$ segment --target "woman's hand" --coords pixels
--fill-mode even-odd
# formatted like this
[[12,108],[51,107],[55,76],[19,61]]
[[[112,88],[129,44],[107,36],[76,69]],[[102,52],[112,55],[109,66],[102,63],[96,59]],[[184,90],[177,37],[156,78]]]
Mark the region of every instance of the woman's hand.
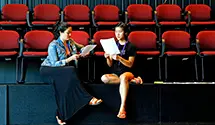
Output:
[[109,54],[104,53],[104,57],[107,58],[111,57],[110,56]]
[[115,61],[119,60],[119,55],[115,54],[113,56],[112,54],[112,59],[117,60]]
[[104,53],[104,58],[105,56],[108,66],[111,67],[112,65],[112,58],[110,54]]
[[91,53],[89,52],[86,54],[81,55],[81,57],[86,57]]
[[80,56],[79,54],[73,54],[73,55],[66,59],[66,63],[68,63],[73,60],[77,60]]
[[72,58],[72,60],[76,60],[81,56],[78,54],[74,54],[68,58]]

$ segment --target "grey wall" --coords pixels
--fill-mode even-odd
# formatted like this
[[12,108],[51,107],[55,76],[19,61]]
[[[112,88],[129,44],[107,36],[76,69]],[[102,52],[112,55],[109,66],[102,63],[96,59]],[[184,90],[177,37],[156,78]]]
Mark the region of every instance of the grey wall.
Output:
[[3,59],[4,60],[0,60],[0,84],[12,84],[16,83],[16,61],[14,60],[10,60],[6,61]]
[[7,86],[5,85],[0,85],[0,124],[2,125],[6,125],[7,118],[7,114],[6,116],[7,112]]

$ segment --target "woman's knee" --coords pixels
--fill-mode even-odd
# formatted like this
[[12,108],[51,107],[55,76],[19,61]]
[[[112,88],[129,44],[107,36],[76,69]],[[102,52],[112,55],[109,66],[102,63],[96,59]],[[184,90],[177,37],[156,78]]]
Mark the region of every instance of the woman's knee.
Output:
[[120,81],[127,81],[131,80],[134,76],[131,72],[126,72],[120,75]]
[[108,79],[107,75],[103,75],[101,78],[101,81],[105,83],[108,83],[109,81],[109,77]]

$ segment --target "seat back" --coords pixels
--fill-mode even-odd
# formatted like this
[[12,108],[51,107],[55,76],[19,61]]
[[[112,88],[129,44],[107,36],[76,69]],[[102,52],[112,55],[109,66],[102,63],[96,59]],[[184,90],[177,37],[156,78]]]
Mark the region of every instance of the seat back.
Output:
[[128,39],[128,40],[136,46],[137,50],[141,50],[154,49],[154,50],[157,49],[157,37],[155,33],[151,31],[133,31],[129,34]]
[[188,11],[192,12],[191,13],[191,17],[192,21],[199,21],[210,20],[211,18],[211,9],[208,5],[202,4],[191,4],[187,6],[186,6],[185,10]]
[[180,6],[171,4],[160,4],[162,5],[158,5],[156,8],[157,14],[157,19],[161,21],[176,21],[181,20],[181,10]]
[[25,47],[26,49],[37,50],[47,50],[50,42],[54,39],[54,35],[51,32],[43,30],[33,30],[28,32],[24,35]]
[[53,4],[40,4],[34,7],[34,20],[41,21],[58,21],[59,19],[60,9],[57,5]]
[[16,31],[10,30],[0,30],[0,50],[10,50],[17,49],[19,48],[18,41],[20,37],[20,36]]
[[96,50],[102,50],[102,48],[100,42],[101,39],[115,38],[116,41],[115,32],[114,31],[108,30],[100,30],[102,31],[98,31],[94,34],[93,39],[96,44],[97,45]]
[[145,21],[154,19],[152,17],[152,11],[153,11],[151,7],[152,6],[150,6],[146,4],[132,4],[128,6],[127,9],[128,15],[128,19],[132,21]]
[[76,42],[85,46],[89,44],[89,39],[90,37],[88,33],[84,31],[72,31],[71,36],[72,39]]
[[197,35],[196,37],[199,41],[199,45],[200,49],[205,50],[215,49],[215,40],[214,42],[215,38],[215,31],[200,31]]
[[72,5],[67,5],[64,9],[64,17],[65,21],[89,21],[90,10],[89,7],[85,5],[74,4]]
[[119,8],[117,6],[113,5],[99,5],[95,6],[94,10],[95,14],[94,15],[94,19],[97,21],[118,21],[119,19]]
[[165,41],[165,45],[167,46],[164,46],[168,49],[189,49],[190,47],[190,34],[184,31],[167,31],[162,34],[162,39],[166,40]]
[[26,16],[28,9],[28,7],[24,4],[5,4],[7,5],[3,6],[2,11],[2,18],[3,20],[12,21],[24,21],[26,20]]

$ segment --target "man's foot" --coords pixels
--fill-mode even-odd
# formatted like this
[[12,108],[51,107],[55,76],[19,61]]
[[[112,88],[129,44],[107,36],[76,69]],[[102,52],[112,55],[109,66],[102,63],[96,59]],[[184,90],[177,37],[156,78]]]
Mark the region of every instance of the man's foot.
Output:
[[134,78],[130,81],[137,84],[143,84],[143,81],[141,77],[139,76],[136,78]]
[[96,99],[98,98],[93,97],[89,103],[89,105],[95,106],[101,104],[102,102],[102,100],[100,99]]
[[125,119],[126,117],[126,111],[120,111],[117,116],[117,117],[121,119]]
[[57,115],[56,118],[59,125],[65,125],[66,123],[67,122],[62,122],[58,117]]

